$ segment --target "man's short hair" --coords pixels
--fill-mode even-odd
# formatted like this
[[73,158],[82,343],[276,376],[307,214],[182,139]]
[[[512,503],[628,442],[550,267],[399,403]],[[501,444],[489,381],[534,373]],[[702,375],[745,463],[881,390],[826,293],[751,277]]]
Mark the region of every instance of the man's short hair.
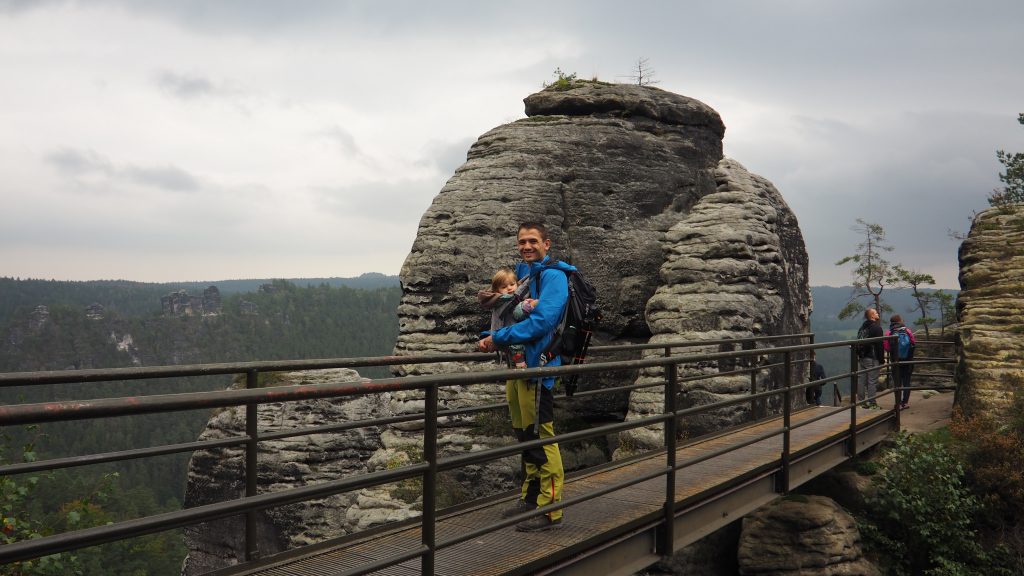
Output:
[[864,312],[864,318],[866,319],[870,319],[869,317],[870,313],[875,309],[872,308],[866,308]]
[[526,229],[538,230],[542,241],[547,239],[547,231],[545,225],[541,223],[537,222],[524,222],[520,224],[517,232]]

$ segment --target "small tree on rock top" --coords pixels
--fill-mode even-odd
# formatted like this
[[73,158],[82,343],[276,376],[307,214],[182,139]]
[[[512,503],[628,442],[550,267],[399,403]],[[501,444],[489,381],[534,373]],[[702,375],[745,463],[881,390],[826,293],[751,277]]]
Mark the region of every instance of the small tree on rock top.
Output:
[[[990,205],[994,207],[1007,206],[1011,204],[1017,204],[1024,203],[1024,153],[1008,153],[1002,150],[997,150],[997,157],[1000,163],[1005,167],[1005,171],[999,174],[1000,181],[1004,184],[1004,188],[994,190],[989,196],[988,200]],[[1024,126],[1024,112],[1018,115],[1018,122]]]
[[858,218],[852,229],[862,235],[864,239],[857,247],[857,253],[847,256],[835,263],[838,267],[852,262],[855,266],[851,273],[854,289],[848,302],[839,313],[839,319],[846,319],[856,315],[866,309],[859,299],[870,297],[874,306],[879,312],[891,311],[891,307],[883,303],[881,295],[885,287],[899,281],[894,277],[893,265],[881,255],[892,251],[893,247],[885,242],[885,232],[882,226]]
[[934,285],[935,281],[932,275],[905,268],[898,264],[893,266],[894,277],[898,282],[911,288],[916,304],[915,308],[921,315],[916,323],[923,327],[926,339],[929,335],[929,324],[936,322],[935,318],[929,316],[929,312],[934,306],[936,302],[935,293],[925,293],[920,289],[922,285]]

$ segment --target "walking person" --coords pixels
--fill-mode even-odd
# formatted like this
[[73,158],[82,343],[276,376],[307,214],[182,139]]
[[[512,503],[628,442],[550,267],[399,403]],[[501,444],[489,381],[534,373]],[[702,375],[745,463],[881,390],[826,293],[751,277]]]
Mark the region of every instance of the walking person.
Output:
[[[528,282],[529,298],[536,301],[535,306],[527,316],[511,325],[485,332],[485,337],[477,343],[479,350],[487,352],[517,344],[525,345],[525,362],[529,368],[562,365],[557,353],[551,358],[542,358],[561,319],[569,297],[567,272],[576,270],[572,266],[559,261],[552,261],[547,254],[551,247],[551,241],[543,224],[528,222],[520,225],[517,235],[517,247],[523,261],[515,267],[519,283]],[[506,394],[514,433],[520,442],[554,437],[553,418],[553,390],[555,378],[548,377],[541,379],[514,379],[506,382]],[[558,444],[554,443],[523,451],[525,476],[519,501],[502,514],[506,517],[561,502],[564,472]],[[559,527],[563,517],[563,510],[554,511],[527,519],[516,526],[519,531],[541,531]]]
[[[876,399],[880,369],[880,367],[884,360],[884,353],[883,342],[878,342],[858,345],[859,367],[862,372],[858,376],[858,397],[862,402],[862,408],[879,408]],[[857,339],[880,337],[884,335],[877,310],[869,307],[864,313],[864,321],[858,331]]]

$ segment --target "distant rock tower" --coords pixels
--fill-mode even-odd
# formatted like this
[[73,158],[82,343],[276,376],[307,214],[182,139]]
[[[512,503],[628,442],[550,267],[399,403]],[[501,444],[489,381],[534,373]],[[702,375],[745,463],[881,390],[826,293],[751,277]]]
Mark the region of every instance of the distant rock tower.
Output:
[[961,244],[959,252],[961,289],[957,301],[959,325],[958,402],[966,414],[1006,414],[1015,393],[1024,393],[1024,264],[1024,207],[1014,206],[1003,208],[992,208],[979,213],[974,219],[967,239]]

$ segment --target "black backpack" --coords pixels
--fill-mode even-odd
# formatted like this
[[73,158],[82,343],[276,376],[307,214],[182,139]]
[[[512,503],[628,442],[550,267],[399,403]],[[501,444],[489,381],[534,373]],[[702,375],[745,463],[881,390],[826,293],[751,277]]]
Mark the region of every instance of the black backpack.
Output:
[[[595,329],[603,316],[597,304],[597,292],[593,285],[578,271],[564,271],[568,281],[568,300],[562,317],[547,348],[542,355],[547,358],[554,358],[556,354],[561,357],[561,365],[578,365],[584,362]],[[578,375],[573,374],[562,378],[567,396],[572,396],[577,386]]]
[[[873,356],[873,350],[874,344],[857,344],[858,358],[864,358]],[[866,339],[870,337],[869,327],[863,326],[858,330],[857,339],[860,340]]]

